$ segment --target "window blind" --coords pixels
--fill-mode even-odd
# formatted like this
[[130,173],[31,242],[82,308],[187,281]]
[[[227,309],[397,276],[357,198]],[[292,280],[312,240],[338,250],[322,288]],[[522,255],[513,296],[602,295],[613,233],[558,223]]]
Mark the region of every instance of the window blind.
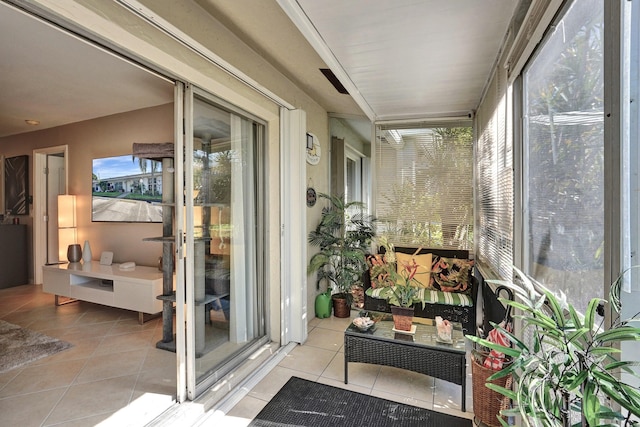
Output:
[[387,236],[390,242],[397,246],[430,247],[435,248],[472,249],[473,233],[473,136],[469,121],[455,123],[431,124],[424,123],[376,125],[375,191],[375,214],[378,220],[378,234]]
[[478,136],[476,156],[477,237],[477,258],[482,265],[489,268],[496,276],[509,281],[512,277],[513,251],[513,233],[514,203],[512,137],[508,108],[508,88],[506,70],[503,66],[498,66],[476,115],[476,132]]

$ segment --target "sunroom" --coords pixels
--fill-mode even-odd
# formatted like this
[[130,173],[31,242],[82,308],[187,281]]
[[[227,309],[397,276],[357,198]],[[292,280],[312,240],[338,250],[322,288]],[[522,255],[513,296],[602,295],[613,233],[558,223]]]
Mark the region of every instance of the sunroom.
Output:
[[[466,250],[474,260],[480,285],[491,289],[488,280],[512,278],[514,265],[581,308],[591,296],[607,297],[610,284],[634,262],[638,240],[638,109],[638,1],[557,0],[464,2],[272,1],[191,1],[175,5],[173,1],[57,2],[15,0],[2,4],[37,15],[46,25],[59,26],[80,39],[94,42],[109,55],[123,57],[161,81],[165,103],[144,133],[134,117],[125,124],[137,131],[121,137],[124,121],[95,125],[110,132],[21,131],[1,139],[3,157],[51,155],[48,146],[71,143],[68,191],[80,197],[78,232],[92,242],[95,253],[114,246],[119,260],[154,266],[158,253],[140,241],[157,233],[158,224],[102,224],[90,218],[91,180],[85,178],[93,158],[130,154],[131,139],[181,140],[182,117],[173,112],[175,105],[189,105],[216,118],[223,116],[239,130],[258,129],[255,140],[262,148],[251,159],[256,176],[246,176],[263,191],[249,211],[256,222],[245,223],[260,243],[250,248],[257,269],[247,276],[260,285],[256,343],[271,342],[276,349],[307,341],[307,325],[315,320],[316,277],[305,275],[305,266],[315,250],[305,240],[321,216],[322,203],[303,202],[305,190],[346,195],[349,200],[363,200],[378,220],[378,232],[398,246]],[[179,363],[178,400],[193,399],[216,382],[209,369],[196,373],[195,362]],[[33,232],[30,279],[38,284],[43,260],[35,254],[43,248],[37,232],[40,200],[35,196],[32,209],[18,218]],[[622,292],[623,317],[633,317],[639,297],[637,277],[630,273]],[[202,157],[204,133],[195,134],[194,152]],[[200,325],[189,317],[189,345]],[[232,378],[240,364],[215,372]],[[185,206],[184,217],[195,218],[196,206]],[[219,233],[213,249],[231,243]],[[194,238],[183,259],[193,262]],[[623,355],[637,353],[637,348],[623,347]],[[482,310],[477,311],[476,323],[482,323]],[[212,214],[221,223],[225,212]]]

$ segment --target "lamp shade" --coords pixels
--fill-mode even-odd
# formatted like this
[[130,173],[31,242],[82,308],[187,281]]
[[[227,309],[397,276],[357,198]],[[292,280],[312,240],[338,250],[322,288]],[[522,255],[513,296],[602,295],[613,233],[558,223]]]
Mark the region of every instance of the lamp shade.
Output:
[[58,228],[67,228],[76,227],[76,195],[58,195]]
[[75,244],[77,240],[76,230],[75,226],[70,228],[58,228],[58,233],[59,260],[64,260],[67,256],[68,246]]

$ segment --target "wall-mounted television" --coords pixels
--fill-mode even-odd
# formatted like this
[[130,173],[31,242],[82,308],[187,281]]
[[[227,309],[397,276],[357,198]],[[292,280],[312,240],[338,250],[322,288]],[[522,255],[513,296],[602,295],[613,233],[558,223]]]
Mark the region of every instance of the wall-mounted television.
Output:
[[92,190],[92,221],[97,222],[162,222],[162,208],[159,204],[162,200],[162,173],[161,162],[153,160],[134,157],[130,155],[93,159]]

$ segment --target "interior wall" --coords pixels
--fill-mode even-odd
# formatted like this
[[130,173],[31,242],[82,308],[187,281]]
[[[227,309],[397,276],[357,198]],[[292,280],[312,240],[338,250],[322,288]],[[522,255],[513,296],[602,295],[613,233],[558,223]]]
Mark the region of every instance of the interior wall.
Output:
[[[163,235],[161,223],[107,223],[91,221],[92,159],[97,158],[132,154],[132,143],[173,142],[173,103],[161,106],[114,115],[58,127],[1,138],[0,143],[4,153],[11,156],[25,154],[29,155],[30,166],[29,189],[32,195],[34,178],[32,151],[36,149],[62,145],[69,145],[68,192],[77,196],[77,209],[78,241],[81,245],[86,239],[90,242],[93,258],[98,260],[102,251],[114,251],[114,262],[133,261],[140,265],[156,266],[158,258],[163,254],[161,245],[142,241],[143,238]],[[31,204],[29,216],[20,219],[28,225],[28,234],[32,237],[33,225],[33,207]],[[33,251],[30,243],[29,256],[33,260]],[[34,271],[32,266],[30,276],[32,281]]]

